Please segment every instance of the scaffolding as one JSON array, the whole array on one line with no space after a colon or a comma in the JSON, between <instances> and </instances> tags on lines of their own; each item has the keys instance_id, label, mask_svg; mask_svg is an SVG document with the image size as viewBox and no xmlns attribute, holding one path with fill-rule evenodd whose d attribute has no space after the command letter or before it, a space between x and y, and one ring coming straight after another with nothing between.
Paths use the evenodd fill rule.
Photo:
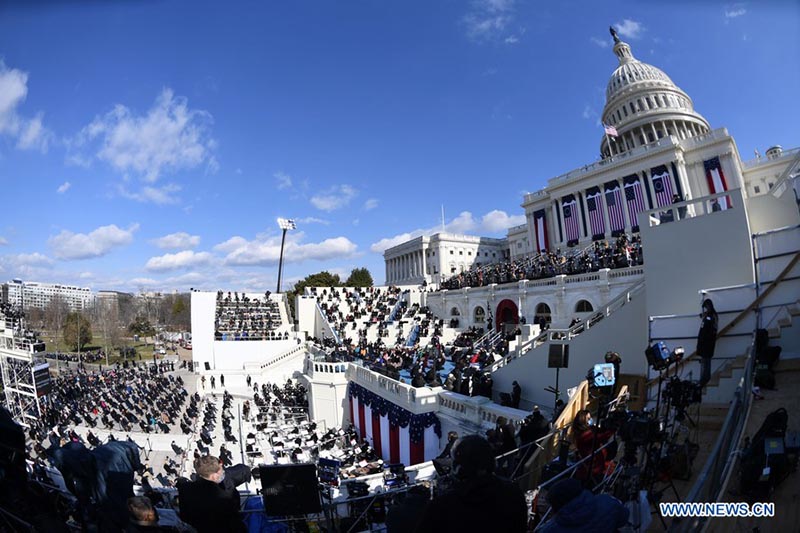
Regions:
<instances>
[{"instance_id":1,"label":"scaffolding","mask_svg":"<svg viewBox=\"0 0 800 533\"><path fill-rule=\"evenodd\" d=\"M39 354L45 351L45 344L38 340L33 332L27 329L23 313L15 307L8 304L0 304L0 371L6 407L15 421L25 427L29 427L43 416L34 378L34 370L45 369L47 364Z\"/></svg>"}]
</instances>

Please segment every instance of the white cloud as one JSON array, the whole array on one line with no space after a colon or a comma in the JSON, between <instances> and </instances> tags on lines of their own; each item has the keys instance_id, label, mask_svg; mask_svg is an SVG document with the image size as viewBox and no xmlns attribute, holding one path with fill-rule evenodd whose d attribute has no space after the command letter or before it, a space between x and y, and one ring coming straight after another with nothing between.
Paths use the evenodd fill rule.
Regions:
<instances>
[{"instance_id":1,"label":"white cloud","mask_svg":"<svg viewBox=\"0 0 800 533\"><path fill-rule=\"evenodd\" d=\"M498 233L503 232L508 228L525 223L525 215L508 215L505 211L493 210L482 216L480 221L476 220L472 213L468 211L464 211L445 225L445 231L451 233ZM416 230L381 239L370 246L370 250L375 253L382 253L387 249L393 247L420 236L429 236L443 230L440 224L431 228Z\"/></svg>"},{"instance_id":2,"label":"white cloud","mask_svg":"<svg viewBox=\"0 0 800 533\"><path fill-rule=\"evenodd\" d=\"M323 193L311 197L311 204L318 209L329 212L342 208L348 205L353 198L357 195L357 191L349 185L345 184L343 185L335 186Z\"/></svg>"},{"instance_id":3,"label":"white cloud","mask_svg":"<svg viewBox=\"0 0 800 533\"><path fill-rule=\"evenodd\" d=\"M377 208L379 204L379 200L375 198L371 198L366 200L364 204L363 209L367 211Z\"/></svg>"},{"instance_id":4,"label":"white cloud","mask_svg":"<svg viewBox=\"0 0 800 533\"><path fill-rule=\"evenodd\" d=\"M609 40L595 37L591 37L590 40L591 42L601 48L607 48L611 45L610 44Z\"/></svg>"},{"instance_id":5,"label":"white cloud","mask_svg":"<svg viewBox=\"0 0 800 533\"><path fill-rule=\"evenodd\" d=\"M618 33L623 37L631 39L638 39L645 30L644 26L639 22L629 19L625 19L621 22L618 22L614 25Z\"/></svg>"},{"instance_id":6,"label":"white cloud","mask_svg":"<svg viewBox=\"0 0 800 533\"><path fill-rule=\"evenodd\" d=\"M150 242L159 248L171 250L182 250L194 248L198 246L200 242L200 236L195 235L191 235L185 232L176 232L153 240Z\"/></svg>"},{"instance_id":7,"label":"white cloud","mask_svg":"<svg viewBox=\"0 0 800 533\"><path fill-rule=\"evenodd\" d=\"M60 185L57 189L58 194L62 194L68 191L71 187L71 183L67 181Z\"/></svg>"},{"instance_id":8,"label":"white cloud","mask_svg":"<svg viewBox=\"0 0 800 533\"><path fill-rule=\"evenodd\" d=\"M0 237L0 245L7 245L8 243L7 239L1 236Z\"/></svg>"},{"instance_id":9,"label":"white cloud","mask_svg":"<svg viewBox=\"0 0 800 533\"><path fill-rule=\"evenodd\" d=\"M277 182L277 189L280 190L290 189L292 187L293 183L292 177L282 172L277 172L273 175Z\"/></svg>"},{"instance_id":10,"label":"white cloud","mask_svg":"<svg viewBox=\"0 0 800 533\"><path fill-rule=\"evenodd\" d=\"M53 260L40 252L31 253L13 254L0 256L0 271L9 278L23 278L34 279L49 275L53 264Z\"/></svg>"},{"instance_id":11,"label":"white cloud","mask_svg":"<svg viewBox=\"0 0 800 533\"><path fill-rule=\"evenodd\" d=\"M118 194L123 197L144 203L153 203L157 205L164 205L175 204L180 201L176 194L182 188L178 185L173 183L169 183L162 186L145 186L137 191L129 191L124 185L119 184L117 188Z\"/></svg>"},{"instance_id":12,"label":"white cloud","mask_svg":"<svg viewBox=\"0 0 800 533\"><path fill-rule=\"evenodd\" d=\"M265 266L278 264L281 245L281 236L261 234L251 241L239 236L233 237L215 246L215 250L227 254L224 261L226 265L235 266L249 266L256 265ZM303 243L304 232L294 232L288 234L284 252L284 263L299 263L310 260L325 260L349 257L356 253L357 246L346 237L338 237L327 239L318 243Z\"/></svg>"},{"instance_id":13,"label":"white cloud","mask_svg":"<svg viewBox=\"0 0 800 533\"><path fill-rule=\"evenodd\" d=\"M24 253L10 256L16 264L30 266L48 266L53 264L53 260L41 253L36 252L28 254Z\"/></svg>"},{"instance_id":14,"label":"white cloud","mask_svg":"<svg viewBox=\"0 0 800 533\"><path fill-rule=\"evenodd\" d=\"M747 11L743 4L737 3L726 7L724 14L725 18L730 19L741 17L747 13Z\"/></svg>"},{"instance_id":15,"label":"white cloud","mask_svg":"<svg viewBox=\"0 0 800 533\"><path fill-rule=\"evenodd\" d=\"M99 257L106 255L114 249L132 243L133 235L139 228L139 224L134 224L123 230L114 224L100 227L87 234L75 233L65 230L48 240L48 244L53 250L55 257L66 260L85 259Z\"/></svg>"},{"instance_id":16,"label":"white cloud","mask_svg":"<svg viewBox=\"0 0 800 533\"><path fill-rule=\"evenodd\" d=\"M81 272L78 277L81 279L90 279L94 278L94 274L93 273L88 271L83 271L85 272Z\"/></svg>"},{"instance_id":17,"label":"white cloud","mask_svg":"<svg viewBox=\"0 0 800 533\"><path fill-rule=\"evenodd\" d=\"M506 35L506 30L513 20L514 0L474 0L471 9L462 19L468 38L476 42L481 42L501 40L507 44L513 44L520 40L514 35Z\"/></svg>"},{"instance_id":18,"label":"white cloud","mask_svg":"<svg viewBox=\"0 0 800 533\"><path fill-rule=\"evenodd\" d=\"M330 221L314 217L305 217L301 218L295 219L298 224L320 224L325 226L330 225Z\"/></svg>"},{"instance_id":19,"label":"white cloud","mask_svg":"<svg viewBox=\"0 0 800 533\"><path fill-rule=\"evenodd\" d=\"M513 215L509 216L506 212L499 210L494 210L482 216L481 227L486 231L493 233L504 231L509 228L523 224L526 222L525 215Z\"/></svg>"},{"instance_id":20,"label":"white cloud","mask_svg":"<svg viewBox=\"0 0 800 533\"><path fill-rule=\"evenodd\" d=\"M145 266L147 270L156 272L180 269L181 268L190 268L208 265L214 258L212 254L208 252L196 252L189 250L185 250L177 253L154 257L150 258Z\"/></svg>"},{"instance_id":21,"label":"white cloud","mask_svg":"<svg viewBox=\"0 0 800 533\"><path fill-rule=\"evenodd\" d=\"M165 87L145 115L137 115L124 105L117 105L105 115L97 117L79 133L73 144L78 147L97 141L96 157L107 162L120 171L137 173L147 182L152 183L158 180L162 173L196 168L204 163L211 172L218 166L212 154L217 143L210 137L210 129L213 119L209 112L189 108L187 98L174 96L172 90Z\"/></svg>"},{"instance_id":22,"label":"white cloud","mask_svg":"<svg viewBox=\"0 0 800 533\"><path fill-rule=\"evenodd\" d=\"M17 149L38 149L45 152L52 136L51 132L42 125L42 113L37 114L34 118L28 119L18 114L18 108L26 99L28 91L28 74L18 69L9 69L1 59L0 62L0 134L4 134L17 139Z\"/></svg>"}]
</instances>

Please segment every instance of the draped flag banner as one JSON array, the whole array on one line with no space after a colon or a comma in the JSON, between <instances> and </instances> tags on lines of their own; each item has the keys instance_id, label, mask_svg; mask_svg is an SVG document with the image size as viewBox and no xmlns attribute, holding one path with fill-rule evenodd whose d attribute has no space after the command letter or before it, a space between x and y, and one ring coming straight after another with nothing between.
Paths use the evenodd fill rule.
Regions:
<instances>
[{"instance_id":1,"label":"draped flag banner","mask_svg":"<svg viewBox=\"0 0 800 533\"><path fill-rule=\"evenodd\" d=\"M673 202L673 192L672 181L668 169L664 164L651 169L651 177L658 207L670 206Z\"/></svg>"},{"instance_id":2,"label":"draped flag banner","mask_svg":"<svg viewBox=\"0 0 800 533\"><path fill-rule=\"evenodd\" d=\"M605 193L605 197L609 220L612 237L616 237L624 233L625 223L623 208L622 191L617 181L611 181L604 184Z\"/></svg>"},{"instance_id":3,"label":"draped flag banner","mask_svg":"<svg viewBox=\"0 0 800 533\"><path fill-rule=\"evenodd\" d=\"M549 243L547 235L546 218L546 214L544 209L534 212L534 224L535 236L534 236L538 252L546 252L549 248Z\"/></svg>"},{"instance_id":4,"label":"draped flag banner","mask_svg":"<svg viewBox=\"0 0 800 533\"><path fill-rule=\"evenodd\" d=\"M434 458L439 452L439 439L441 435L441 424L436 414L432 412L416 415L357 384L351 382L348 386L348 393L352 418L361 436L371 441L372 446L385 461L410 465L417 464Z\"/></svg>"},{"instance_id":5,"label":"draped flag banner","mask_svg":"<svg viewBox=\"0 0 800 533\"><path fill-rule=\"evenodd\" d=\"M631 228L632 232L637 233L639 229L637 216L640 212L645 211L645 205L642 190L641 183L638 176L634 174L623 179L624 185L626 202L628 207L629 218L631 222Z\"/></svg>"},{"instance_id":6,"label":"draped flag banner","mask_svg":"<svg viewBox=\"0 0 800 533\"><path fill-rule=\"evenodd\" d=\"M562 206L564 221L564 225L566 233L568 246L573 246L577 244L579 240L579 223L577 209L577 203L574 195L567 195L562 198Z\"/></svg>"},{"instance_id":7,"label":"draped flag banner","mask_svg":"<svg viewBox=\"0 0 800 533\"><path fill-rule=\"evenodd\" d=\"M602 206L602 195L599 187L592 187L586 191L586 201L589 221L593 240L601 240L605 238L605 223L604 214Z\"/></svg>"},{"instance_id":8,"label":"draped flag banner","mask_svg":"<svg viewBox=\"0 0 800 533\"><path fill-rule=\"evenodd\" d=\"M704 162L704 167L709 188L711 194L721 193L728 190L727 183L718 157L715 157ZM719 199L718 204L722 210L732 207L730 197L726 196Z\"/></svg>"}]
</instances>

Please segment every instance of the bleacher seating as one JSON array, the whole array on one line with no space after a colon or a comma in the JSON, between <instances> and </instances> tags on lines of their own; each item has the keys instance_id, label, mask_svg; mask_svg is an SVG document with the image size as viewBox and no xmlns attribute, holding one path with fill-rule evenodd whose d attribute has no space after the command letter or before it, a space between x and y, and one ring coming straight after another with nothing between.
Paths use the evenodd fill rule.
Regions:
<instances>
[{"instance_id":1,"label":"bleacher seating","mask_svg":"<svg viewBox=\"0 0 800 533\"><path fill-rule=\"evenodd\" d=\"M261 297L251 297L244 294L218 291L217 294L215 316L215 340L228 341L267 340L288 340L288 331L278 331L282 325L282 320L278 302L272 299L269 290Z\"/></svg>"}]
</instances>

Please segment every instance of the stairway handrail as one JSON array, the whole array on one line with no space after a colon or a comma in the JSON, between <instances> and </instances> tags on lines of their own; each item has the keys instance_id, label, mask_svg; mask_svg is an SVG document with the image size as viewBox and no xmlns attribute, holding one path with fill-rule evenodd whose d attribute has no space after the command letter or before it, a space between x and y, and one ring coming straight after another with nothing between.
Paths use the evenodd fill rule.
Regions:
<instances>
[{"instance_id":1,"label":"stairway handrail","mask_svg":"<svg viewBox=\"0 0 800 533\"><path fill-rule=\"evenodd\" d=\"M717 333L717 338L723 337L727 333L746 317L746 315L755 310L758 306L778 285L788 274L800 260L800 251L798 251L785 267L763 292L759 295L729 323ZM696 360L697 356L696 348L695 350L678 362L675 371L678 372L689 362ZM658 378L654 378L644 384L648 388L658 385Z\"/></svg>"},{"instance_id":2,"label":"stairway handrail","mask_svg":"<svg viewBox=\"0 0 800 533\"><path fill-rule=\"evenodd\" d=\"M771 189L770 193L776 198L780 198L788 188L784 186L788 180L793 178L793 172L800 164L800 150L795 156L775 183Z\"/></svg>"},{"instance_id":3,"label":"stairway handrail","mask_svg":"<svg viewBox=\"0 0 800 533\"><path fill-rule=\"evenodd\" d=\"M541 331L537 336L529 340L517 347L515 351L510 353L499 360L494 362L490 367L490 371L494 371L504 366L513 359L521 357L529 351L543 344L550 338L550 334L554 332L563 332L568 339L578 334L571 335L572 329L584 331L591 329L592 325L600 313L604 318L610 315L632 299L632 297L643 289L645 285L645 280L639 280L629 288L618 295L606 304L603 309L592 314L589 318L574 326L563 330L553 330L549 329Z\"/></svg>"}]
</instances>

